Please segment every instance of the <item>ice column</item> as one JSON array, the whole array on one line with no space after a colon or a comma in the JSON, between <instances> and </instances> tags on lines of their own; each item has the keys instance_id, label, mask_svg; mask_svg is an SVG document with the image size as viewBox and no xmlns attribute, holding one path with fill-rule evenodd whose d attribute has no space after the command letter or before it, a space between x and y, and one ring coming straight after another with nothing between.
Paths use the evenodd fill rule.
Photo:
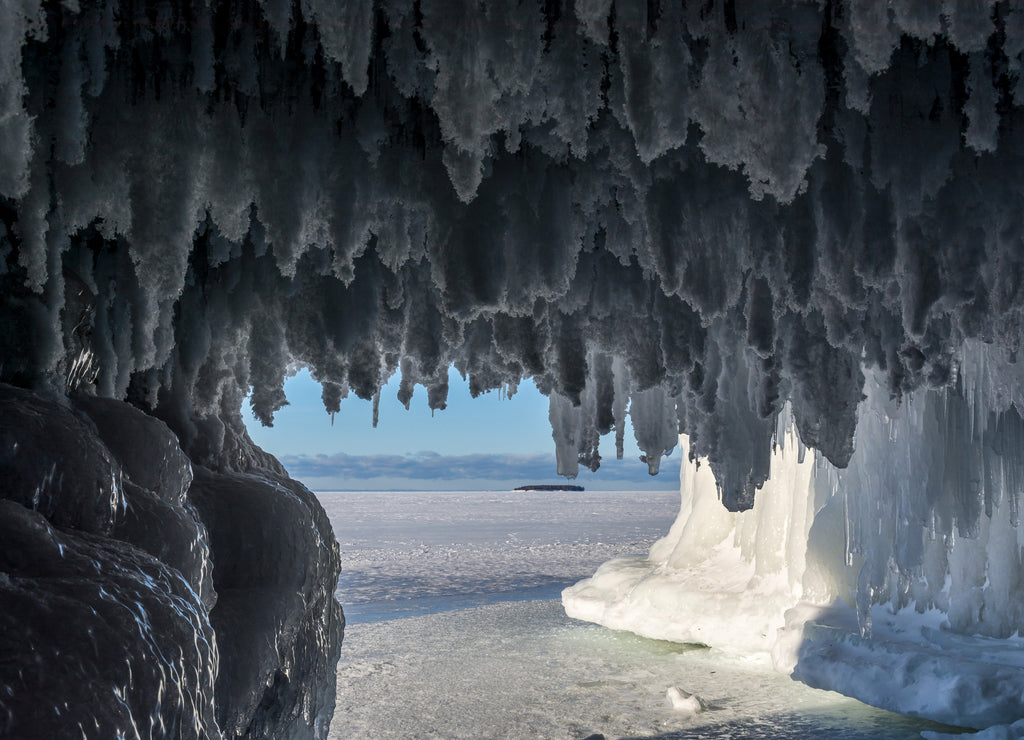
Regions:
<instances>
[{"instance_id":1,"label":"ice column","mask_svg":"<svg viewBox=\"0 0 1024 740\"><path fill-rule=\"evenodd\" d=\"M772 476L757 495L753 509L736 514L722 507L716 482L707 461L683 461L681 476L681 511L667 536L655 543L647 557L623 557L604 564L594 576L563 591L563 601L568 615L653 638L705 644L743 652L771 650L777 630L784 625L784 612L802 598L807 534L824 492L815 488L815 456L804 454L786 412L779 421L782 432L772 460ZM684 434L679 443L684 451L689 446Z\"/></svg>"}]
</instances>

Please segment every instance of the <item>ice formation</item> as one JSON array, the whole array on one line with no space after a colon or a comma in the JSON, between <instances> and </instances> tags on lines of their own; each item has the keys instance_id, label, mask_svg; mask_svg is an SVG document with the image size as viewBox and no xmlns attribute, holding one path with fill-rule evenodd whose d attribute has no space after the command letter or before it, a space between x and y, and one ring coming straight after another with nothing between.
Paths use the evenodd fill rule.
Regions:
<instances>
[{"instance_id":1,"label":"ice formation","mask_svg":"<svg viewBox=\"0 0 1024 740\"><path fill-rule=\"evenodd\" d=\"M683 464L681 513L667 536L655 544L647 557L618 558L603 565L594 576L562 592L569 615L654 638L705 644L728 651L771 653L777 669L817 688L831 689L896 712L977 728L1012 724L1024 713L1024 612L1018 586L1024 573L1021 555L1024 539L1020 526L1022 420L1013 403L1020 391L997 350L972 342L964 347L960 374L953 389L915 391L898 403L890 398L880 377L870 373L859 413L856 450L843 470L802 446L787 412L782 415L769 478L749 511L731 514L720 507L715 477L703 460Z\"/></svg>"},{"instance_id":2,"label":"ice formation","mask_svg":"<svg viewBox=\"0 0 1024 740\"><path fill-rule=\"evenodd\" d=\"M696 695L685 691L674 686L666 690L666 698L673 710L681 714L688 715L693 715L699 713L705 709L705 703Z\"/></svg>"},{"instance_id":3,"label":"ice formation","mask_svg":"<svg viewBox=\"0 0 1024 740\"><path fill-rule=\"evenodd\" d=\"M841 467L851 453L863 364L884 370L891 393L949 384L967 337L1014 348L1019 334L1019 245L1013 201L1021 190L1017 118L1024 12L1012 5L919 4L894 10L881 3L549 3L542 7L433 0L352 4L341 16L318 2L162 3L128 5L106 0L47 5L27 0L4 9L3 117L4 378L22 385L81 386L106 397L133 396L183 417L216 415L251 387L253 410L268 423L285 400L280 383L291 362L307 364L322 383L328 412L350 391L371 398L389 374L401 370L406 394L423 383L435 408L444 407L449 364L468 375L474 392L513 387L525 374L551 394L562 471L599 464L594 441L612 428L630 398L652 471L657 470L674 407L695 455L708 457L730 509L748 508L764 477L774 418L789 399L802 439Z\"/></svg>"},{"instance_id":4,"label":"ice formation","mask_svg":"<svg viewBox=\"0 0 1024 740\"><path fill-rule=\"evenodd\" d=\"M30 513L14 527L58 548L69 531L126 543L163 563L146 565L107 541L113 569L182 574L196 598L176 617L197 635L275 623L274 650L224 657L236 648L224 632L213 691L220 730L254 733L329 703L295 665L322 674L336 644L320 597L284 598L276 615L241 608L243 594L329 590L331 541L314 501L240 435L239 409L248 392L254 413L267 424L284 403L283 376L294 364L306 365L321 383L328 413L350 392L372 399L391 372L402 372L402 398L425 385L431 408L443 409L451 364L468 376L472 391L513 390L524 376L551 396L551 420L561 473L600 466L599 440L630 414L650 472L686 433L687 456L730 512L754 509L739 529L780 517L767 501L758 513L786 405L798 440L837 468L842 489L877 474L867 463L848 467L869 446L903 477L876 495L851 499L841 531L855 560L863 558L855 615L864 628L885 591L900 608L924 602L947 614L953 634L1004 638L1016 629L1012 570L996 568L974 602L945 594L931 574L922 592L915 569L935 561L908 533L936 510L936 537L1009 552L1017 532L1013 444L1022 329L1024 8L1009 0L693 2L366 0L15 0L0 7L0 382L9 384L12 409L52 403L42 415L55 428L89 415L86 398L113 399L167 423L194 473L185 498L164 498L151 475L127 472L136 437L70 428L42 436L7 423L4 474L16 481L3 497ZM246 521L293 554L263 574L239 568L233 520ZM905 447L866 432L866 372L875 382L871 408L893 403L893 429L915 429ZM758 585L765 599L784 598L798 570L770 568ZM242 600L218 611L193 578L208 557L215 590ZM806 519L767 526L754 543L795 543ZM186 662L207 677L189 695L208 709L210 651L197 650ZM115 530L125 510L146 511L135 543ZM235 685L255 669L275 697L252 708L255 689ZM944 450L941 489L920 488L936 449ZM258 526L258 512L296 522L287 537ZM74 491L44 464L85 466ZM943 407L943 425L918 429L918 407ZM26 704L0 692L0 723L10 723ZM950 554L949 573L978 574L979 559ZM998 496L987 476L995 453L1006 477ZM734 526L709 510L708 530ZM166 606L177 585L153 593Z\"/></svg>"}]
</instances>

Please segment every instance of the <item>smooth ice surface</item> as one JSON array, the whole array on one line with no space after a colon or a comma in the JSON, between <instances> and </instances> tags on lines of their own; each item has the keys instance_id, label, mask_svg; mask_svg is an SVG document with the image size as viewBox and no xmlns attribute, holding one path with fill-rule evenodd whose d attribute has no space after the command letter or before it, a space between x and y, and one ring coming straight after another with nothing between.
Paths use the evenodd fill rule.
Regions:
<instances>
[{"instance_id":1,"label":"smooth ice surface","mask_svg":"<svg viewBox=\"0 0 1024 740\"><path fill-rule=\"evenodd\" d=\"M444 738L533 740L543 738L577 740L599 731L608 738L665 736L703 738L917 738L922 729L951 729L877 710L837 694L811 689L772 670L767 658L729 656L723 652L643 638L567 618L556 598L504 601L509 596L521 598L539 580L589 569L611 549L649 545L654 534L667 528L677 503L657 493L511 494L484 492L412 494L320 494L342 544L342 601L350 615L338 673L338 701L330 737L337 740ZM694 715L676 710L667 696L671 688L698 695L707 709ZM547 544L558 544L563 555L553 561ZM401 583L393 576L399 567L413 576ZM645 538L637 528L653 526ZM634 515L646 510L646 521Z\"/></svg>"}]
</instances>

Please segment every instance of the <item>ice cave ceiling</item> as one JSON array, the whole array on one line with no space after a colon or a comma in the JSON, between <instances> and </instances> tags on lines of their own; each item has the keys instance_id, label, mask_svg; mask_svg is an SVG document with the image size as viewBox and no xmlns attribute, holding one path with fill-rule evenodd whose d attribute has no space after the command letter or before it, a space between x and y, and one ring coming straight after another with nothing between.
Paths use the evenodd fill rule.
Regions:
<instances>
[{"instance_id":1,"label":"ice cave ceiling","mask_svg":"<svg viewBox=\"0 0 1024 740\"><path fill-rule=\"evenodd\" d=\"M979 339L1012 363L1020 342L1024 301L1024 84L1024 6L1016 2L694 2L371 0L163 0L14 0L0 12L0 379L19 386L130 399L168 421L195 462L223 454L217 425L234 424L246 392L265 423L285 403L282 382L291 362L310 366L330 413L348 392L371 399L392 372L401 371L403 401L422 383L433 408L444 408L449 364L467 374L474 394L532 378L548 394L561 474L599 464L598 440L620 420L627 401L651 468L686 430L695 456L708 456L728 507L747 508L766 476L776 416L789 400L801 440L841 467L851 455L865 368L878 368L894 397L923 386L956 388L964 340Z\"/></svg>"}]
</instances>

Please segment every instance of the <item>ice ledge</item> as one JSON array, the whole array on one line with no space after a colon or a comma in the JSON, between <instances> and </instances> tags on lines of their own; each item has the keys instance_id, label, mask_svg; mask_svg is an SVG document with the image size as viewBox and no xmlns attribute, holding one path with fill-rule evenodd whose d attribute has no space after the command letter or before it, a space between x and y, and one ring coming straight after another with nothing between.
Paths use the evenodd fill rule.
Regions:
<instances>
[{"instance_id":1,"label":"ice ledge","mask_svg":"<svg viewBox=\"0 0 1024 740\"><path fill-rule=\"evenodd\" d=\"M941 614L933 611L920 614L909 608L893 614L878 605L872 609L873 630L870 638L860 636L855 611L838 606L822 610L804 604L787 613L787 626L780 635L774 655L776 667L785 670L788 664L783 647L788 642L797 649L791 677L815 688L837 691L876 707L965 727L982 728L1013 723L1020 718L1024 699L1024 639L1017 637L1001 639L951 633Z\"/></svg>"},{"instance_id":2,"label":"ice ledge","mask_svg":"<svg viewBox=\"0 0 1024 740\"><path fill-rule=\"evenodd\" d=\"M907 614L879 614L884 610L876 608L876 625L870 638L860 638L852 609L837 620L835 611L795 626L801 637L793 678L814 688L838 692L875 706L952 725L974 728L1008 725L1020 719L1024 688L1024 642L1018 639L1006 640L954 634L928 625L929 615Z\"/></svg>"},{"instance_id":3,"label":"ice ledge","mask_svg":"<svg viewBox=\"0 0 1024 740\"><path fill-rule=\"evenodd\" d=\"M723 549L718 556L707 561L707 567L684 574L662 566L653 566L646 557L618 558L603 565L594 576L564 590L562 596L567 616L596 623L614 629L629 631L648 638L706 645L739 653L766 653L771 650L776 634L784 625L783 615L793 600L784 585L771 580L758 582L752 577L747 580L749 588L738 588L725 584L719 589L713 584L715 565L731 566L736 563L731 553ZM723 570L726 577L735 576L739 570Z\"/></svg>"}]
</instances>

